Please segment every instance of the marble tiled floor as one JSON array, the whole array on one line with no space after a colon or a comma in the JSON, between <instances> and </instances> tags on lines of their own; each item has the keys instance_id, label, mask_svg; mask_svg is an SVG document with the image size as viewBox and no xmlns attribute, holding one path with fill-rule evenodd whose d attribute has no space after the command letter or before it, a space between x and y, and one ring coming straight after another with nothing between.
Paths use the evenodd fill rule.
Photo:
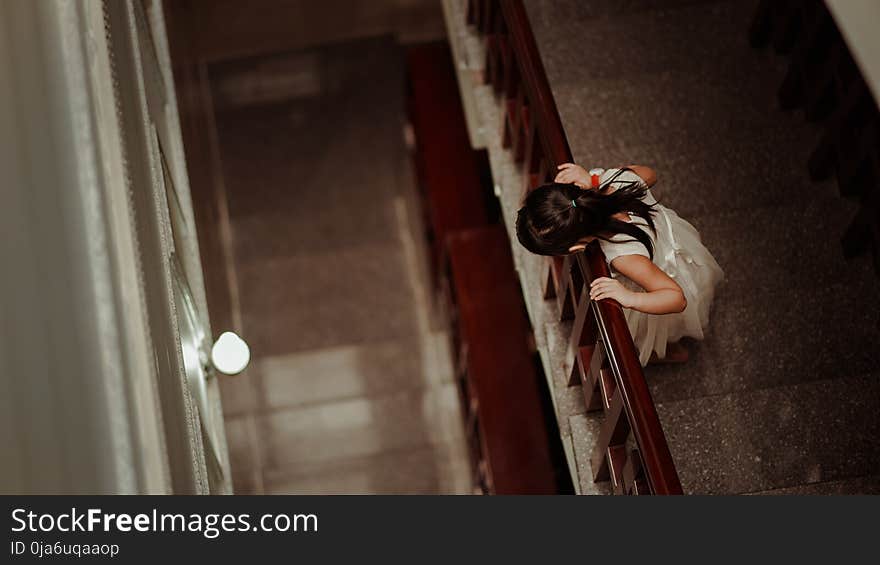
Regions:
<instances>
[{"instance_id":1,"label":"marble tiled floor","mask_svg":"<svg viewBox=\"0 0 880 565\"><path fill-rule=\"evenodd\" d=\"M235 91L234 100L226 96L217 117L220 150L229 204L244 332L255 356L245 375L223 381L222 388L235 487L237 493L456 493L469 491L469 468L445 325L435 308L427 274L416 189L403 137L404 115L403 59L399 47L388 37L212 66L213 87Z\"/></svg>"}]
</instances>

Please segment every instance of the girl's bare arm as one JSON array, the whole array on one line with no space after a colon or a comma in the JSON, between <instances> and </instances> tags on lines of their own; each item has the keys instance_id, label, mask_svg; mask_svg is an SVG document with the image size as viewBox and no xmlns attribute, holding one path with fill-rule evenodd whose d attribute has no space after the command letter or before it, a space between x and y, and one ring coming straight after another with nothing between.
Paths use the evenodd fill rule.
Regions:
<instances>
[{"instance_id":1,"label":"girl's bare arm","mask_svg":"<svg viewBox=\"0 0 880 565\"><path fill-rule=\"evenodd\" d=\"M590 296L592 300L614 299L624 307L650 314L665 314L682 312L688 304L679 285L648 258L640 255L624 255L613 259L612 264L613 268L643 288L646 292L637 292L627 289L619 281L604 277L594 280L591 285Z\"/></svg>"},{"instance_id":2,"label":"girl's bare arm","mask_svg":"<svg viewBox=\"0 0 880 565\"><path fill-rule=\"evenodd\" d=\"M628 165L627 167L637 175L650 187L654 186L657 181L657 174L652 168L640 165Z\"/></svg>"},{"instance_id":3,"label":"girl's bare arm","mask_svg":"<svg viewBox=\"0 0 880 565\"><path fill-rule=\"evenodd\" d=\"M558 173L553 181L560 183L572 183L584 189L592 188L591 177L584 167L573 163L565 163L558 166ZM652 168L640 165L630 165L626 167L638 176L650 187L654 186L657 181L657 174Z\"/></svg>"}]
</instances>

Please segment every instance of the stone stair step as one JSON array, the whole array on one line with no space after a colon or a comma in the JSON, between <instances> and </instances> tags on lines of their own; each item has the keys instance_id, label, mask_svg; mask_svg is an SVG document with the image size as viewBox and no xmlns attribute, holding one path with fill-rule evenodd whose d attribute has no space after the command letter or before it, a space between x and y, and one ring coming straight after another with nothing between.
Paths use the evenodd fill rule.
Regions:
<instances>
[{"instance_id":1,"label":"stone stair step","mask_svg":"<svg viewBox=\"0 0 880 565\"><path fill-rule=\"evenodd\" d=\"M764 111L764 119L772 120L777 109L777 92L784 75L785 59L751 48L747 41L748 30L755 8L755 2L728 1L681 5L609 18L592 19L564 14L565 10L533 7L530 11L532 21L541 22L534 29L539 50L564 123L568 125L568 105L573 102L588 104L599 112L610 102L635 100L642 102L662 103L673 98L687 101L683 106L676 106L672 111L684 109L700 118L708 117L705 110L726 97L733 103L748 99L752 102L739 108L750 113ZM746 114L739 119L742 126L759 128L761 124Z\"/></svg>"},{"instance_id":2,"label":"stone stair step","mask_svg":"<svg viewBox=\"0 0 880 565\"><path fill-rule=\"evenodd\" d=\"M607 19L591 20L579 9L555 10L539 2L529 8L533 19L538 21L536 35L554 95L576 159L589 164L608 165L637 162L656 166L666 186L690 185L703 188L700 199L680 198L681 214L690 215L711 210L712 206L741 207L777 202L794 194L808 183L805 163L818 138L818 132L797 116L781 114L775 99L784 66L772 64L766 55L749 47L745 39L754 8L754 2L717 2L679 5ZM757 189L730 191L728 185L739 182L753 184L758 180ZM701 49L700 57L690 55L694 48Z\"/></svg>"},{"instance_id":3,"label":"stone stair step","mask_svg":"<svg viewBox=\"0 0 880 565\"><path fill-rule=\"evenodd\" d=\"M440 492L450 494L470 494L472 473L467 454L458 449L456 445L448 444L386 451L365 456L357 456L328 462L324 461L268 472L265 478L265 494L292 494L303 495L336 494L344 492L355 492L361 494L432 494ZM406 485L405 490L399 485Z\"/></svg>"},{"instance_id":4,"label":"stone stair step","mask_svg":"<svg viewBox=\"0 0 880 565\"><path fill-rule=\"evenodd\" d=\"M718 0L595 0L585 2L576 0L567 2L558 0L525 0L524 3L530 18L531 24L534 28L547 28L555 22L573 20L580 22L592 19L616 18L647 11L652 12L662 9L666 9L693 4L718 3Z\"/></svg>"},{"instance_id":5,"label":"stone stair step","mask_svg":"<svg viewBox=\"0 0 880 565\"><path fill-rule=\"evenodd\" d=\"M814 287L839 283L861 281L869 287L875 280L868 258L845 259L841 250L840 238L858 210L856 203L838 198L823 198L811 200L801 200L788 204L767 206L748 210L724 210L708 215L688 218L699 231L704 243L725 271L725 296L752 295L759 289L763 292L807 286Z\"/></svg>"},{"instance_id":6,"label":"stone stair step","mask_svg":"<svg viewBox=\"0 0 880 565\"><path fill-rule=\"evenodd\" d=\"M623 77L635 78L660 71L679 71L689 73L695 82L720 80L744 82L779 71L784 67L784 60L750 47L748 40L748 32L757 1L728 0L724 1L690 3L675 2L662 8L638 11L600 18L590 17L588 2L527 2L527 10L539 50L552 87L564 82L580 84L590 88L590 83L595 80ZM651 87L644 82L639 85L644 89Z\"/></svg>"},{"instance_id":7,"label":"stone stair step","mask_svg":"<svg viewBox=\"0 0 880 565\"><path fill-rule=\"evenodd\" d=\"M780 127L805 129L809 127L795 120L795 115L782 114L776 105L772 87L762 81L759 91L741 83L734 85L727 81L712 82L699 80L684 72L669 71L649 76L600 79L583 78L580 82L559 83L552 85L559 111L575 153L613 150L640 144L659 145L680 138L699 142L712 136L727 136L736 131L752 132L753 139L758 139L766 130ZM580 136L571 129L580 127L587 128ZM575 143L584 137L589 143L582 147Z\"/></svg>"},{"instance_id":8,"label":"stone stair step","mask_svg":"<svg viewBox=\"0 0 880 565\"><path fill-rule=\"evenodd\" d=\"M733 129L719 132L724 127L706 123L698 134L668 133L665 137L648 132L655 126L645 125L646 136L632 135L625 130L617 138L609 126L607 135L593 136L594 123L584 118L568 122L567 129L575 160L587 166L609 167L630 164L641 164L653 167L659 174L654 196L687 219L730 210L742 210L764 206L787 204L809 197L837 198L837 188L833 182L813 183L809 177L806 162L817 138L811 128L789 127L786 119L760 132ZM604 125L620 119L640 128L644 118L624 119L617 117L600 120ZM606 145L606 140L615 146Z\"/></svg>"},{"instance_id":9,"label":"stone stair step","mask_svg":"<svg viewBox=\"0 0 880 565\"><path fill-rule=\"evenodd\" d=\"M579 414L570 417L569 422L580 484L581 494L588 495L603 494L611 494L611 486L609 482L596 483L592 481L591 451L599 435L601 422L597 416L585 414Z\"/></svg>"},{"instance_id":10,"label":"stone stair step","mask_svg":"<svg viewBox=\"0 0 880 565\"><path fill-rule=\"evenodd\" d=\"M805 484L792 487L762 491L748 494L759 495L880 495L880 475L873 475L839 480Z\"/></svg>"},{"instance_id":11,"label":"stone stair step","mask_svg":"<svg viewBox=\"0 0 880 565\"><path fill-rule=\"evenodd\" d=\"M560 388L556 389L556 396L557 418L561 435L571 435L572 431L569 427L570 423L570 418L574 416L583 415L586 411L582 388L579 384L575 386Z\"/></svg>"},{"instance_id":12,"label":"stone stair step","mask_svg":"<svg viewBox=\"0 0 880 565\"><path fill-rule=\"evenodd\" d=\"M705 341L689 343L690 360L683 364L648 367L647 375L654 399L661 402L761 389L791 383L843 377L880 369L880 331L877 326L877 314L880 310L880 297L876 282L868 280L855 285L851 282L774 289L722 287L716 298Z\"/></svg>"},{"instance_id":13,"label":"stone stair step","mask_svg":"<svg viewBox=\"0 0 880 565\"><path fill-rule=\"evenodd\" d=\"M705 494L730 494L789 488L805 484L813 484L880 472L880 444L876 442L880 429L880 371L861 376L825 380L695 399L658 403L657 407L686 493Z\"/></svg>"},{"instance_id":14,"label":"stone stair step","mask_svg":"<svg viewBox=\"0 0 880 565\"><path fill-rule=\"evenodd\" d=\"M297 408L264 412L256 417L257 432L263 451L264 473L283 473L285 469L327 464L337 461L374 456L383 452L437 446L463 445L464 432L460 424L462 416L457 384L446 383L421 390L407 390L350 399L344 399ZM425 427L424 422L445 422L443 427Z\"/></svg>"}]
</instances>

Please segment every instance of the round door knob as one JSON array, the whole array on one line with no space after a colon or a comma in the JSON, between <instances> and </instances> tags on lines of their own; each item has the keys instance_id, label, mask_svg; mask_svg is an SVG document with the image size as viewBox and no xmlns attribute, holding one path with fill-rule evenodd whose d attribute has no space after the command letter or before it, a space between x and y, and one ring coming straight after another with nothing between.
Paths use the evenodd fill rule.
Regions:
<instances>
[{"instance_id":1,"label":"round door knob","mask_svg":"<svg viewBox=\"0 0 880 565\"><path fill-rule=\"evenodd\" d=\"M214 344L211 351L211 361L214 367L218 372L229 375L236 375L242 372L247 366L250 360L250 350L248 345L243 339L233 332L222 332Z\"/></svg>"}]
</instances>

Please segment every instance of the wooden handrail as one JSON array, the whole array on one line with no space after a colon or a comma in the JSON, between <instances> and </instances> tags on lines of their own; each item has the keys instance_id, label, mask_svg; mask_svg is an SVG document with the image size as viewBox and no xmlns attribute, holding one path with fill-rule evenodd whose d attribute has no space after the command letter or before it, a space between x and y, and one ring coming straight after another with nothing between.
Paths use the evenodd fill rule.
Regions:
<instances>
[{"instance_id":1,"label":"wooden handrail","mask_svg":"<svg viewBox=\"0 0 880 565\"><path fill-rule=\"evenodd\" d=\"M652 494L682 494L682 487L627 324L621 306L610 299L590 303L588 288L593 278L610 276L607 260L598 245L594 243L586 251L564 259L560 269L557 258L556 294L562 295L562 317L570 317L566 307L566 300L586 302L594 318L588 324L594 324L603 347L604 356L600 361L606 363L613 375L616 386L613 398L619 398L627 422L608 422L606 436L610 438L608 446L600 446L599 456L606 468L616 467L608 473L617 482L622 474L620 460L615 454L625 452L625 448L626 424L632 432L638 451L634 456L641 460L635 465L644 475ZM506 38L497 38L490 45L489 60L493 57L490 46L497 47L501 39L508 41L516 68L506 70L517 73L524 96L516 97L526 102L531 121L529 125L519 124L524 130L518 133L525 136L534 135L543 152L544 166L539 167L538 184L551 180L559 164L574 161L522 0L472 0L468 12L480 29L492 34L506 33ZM584 384L598 390L599 377L593 374ZM628 489L615 486L615 492L639 492L635 485ZM533 156L524 155L528 177ZM591 358L584 363L589 367L597 348L587 347ZM582 339L577 334L572 341L578 344ZM491 22L481 18L495 18Z\"/></svg>"},{"instance_id":2,"label":"wooden handrail","mask_svg":"<svg viewBox=\"0 0 880 565\"><path fill-rule=\"evenodd\" d=\"M640 363L639 357L621 307L616 301L607 299L593 303L593 311L609 357L617 385L623 396L623 405L635 436L651 491L656 494L682 494L682 487L651 395ZM606 258L595 242L587 252L577 254L577 262L587 286L594 278L611 276Z\"/></svg>"}]
</instances>

